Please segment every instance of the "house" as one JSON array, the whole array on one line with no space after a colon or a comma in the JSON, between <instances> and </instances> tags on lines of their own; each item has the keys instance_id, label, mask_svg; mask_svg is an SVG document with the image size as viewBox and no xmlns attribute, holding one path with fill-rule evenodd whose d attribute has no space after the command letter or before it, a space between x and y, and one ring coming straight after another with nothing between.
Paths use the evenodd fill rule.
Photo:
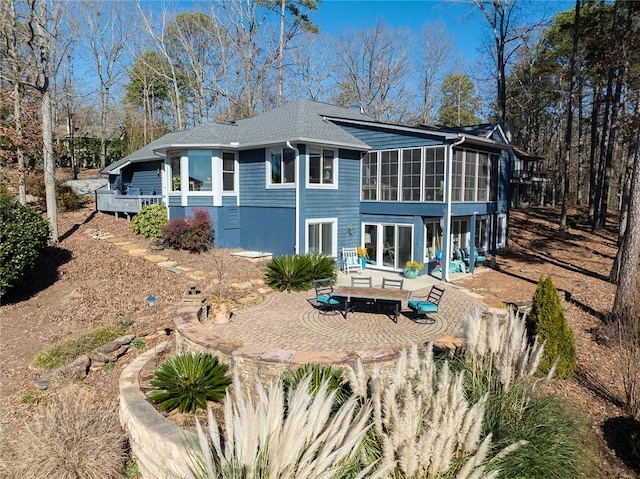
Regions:
<instances>
[{"instance_id":1,"label":"house","mask_svg":"<svg viewBox=\"0 0 640 479\"><path fill-rule=\"evenodd\" d=\"M392 271L402 271L405 262L412 259L425 263L425 272L436 268L436 254L442 249L442 277L447 281L454 249L476 246L479 252L494 253L506 246L510 163L513 153L500 129L459 131L381 123L346 108L302 99L251 118L228 123L210 122L185 131L169 133L102 171L109 175L109 187L97 195L98 211L122 211L121 200L128 197L160 200L167 205L170 219L190 215L194 207L206 208L212 215L216 246L271 252L276 255L318 251L338 258L342 247L362 245L368 249L368 267ZM133 189L135 195L122 194Z\"/></svg>"}]
</instances>

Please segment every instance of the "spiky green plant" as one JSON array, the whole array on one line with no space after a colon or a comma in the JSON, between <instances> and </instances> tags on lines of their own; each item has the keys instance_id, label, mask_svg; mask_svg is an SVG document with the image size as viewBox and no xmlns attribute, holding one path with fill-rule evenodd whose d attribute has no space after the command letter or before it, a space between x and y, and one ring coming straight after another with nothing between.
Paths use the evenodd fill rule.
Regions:
<instances>
[{"instance_id":1,"label":"spiky green plant","mask_svg":"<svg viewBox=\"0 0 640 479\"><path fill-rule=\"evenodd\" d=\"M326 255L318 253L309 253L307 256L311 263L311 279L315 279L330 278L335 280L337 273L334 259Z\"/></svg>"},{"instance_id":2,"label":"spiky green plant","mask_svg":"<svg viewBox=\"0 0 640 479\"><path fill-rule=\"evenodd\" d=\"M552 370L557 361L555 376L562 378L571 378L576 367L575 350L575 342L573 334L564 315L558 291L553 284L551 276L545 278L541 277L537 286L533 299L533 304L527 319L527 326L531 336L538 337L540 341L545 341L545 351L540 363L540 372L544 374Z\"/></svg>"},{"instance_id":3,"label":"spiky green plant","mask_svg":"<svg viewBox=\"0 0 640 479\"><path fill-rule=\"evenodd\" d=\"M310 364L305 364L293 371L287 370L280 376L287 390L287 395L291 395L294 390L308 377L312 378L309 383L310 393L317 394L322 384L327 383L329 392L335 391L334 404L334 409L337 409L344 404L351 395L351 389L348 383L343 377L343 370L339 368L334 368L328 365Z\"/></svg>"},{"instance_id":4,"label":"spiky green plant","mask_svg":"<svg viewBox=\"0 0 640 479\"><path fill-rule=\"evenodd\" d=\"M298 255L285 255L274 258L265 265L267 270L266 275L265 284L279 291L304 291L310 289L312 284L312 262L308 256Z\"/></svg>"},{"instance_id":5,"label":"spiky green plant","mask_svg":"<svg viewBox=\"0 0 640 479\"><path fill-rule=\"evenodd\" d=\"M208 401L219 402L224 396L227 388L231 382L231 377L227 375L228 365L219 362L218 357L207 353L198 352L193 354L187 353L173 357L163 362L155 373L155 377L149 382L153 388L148 394L148 398L162 410L169 412L177 408L181 412L194 412L198 409L206 410Z\"/></svg>"}]
</instances>

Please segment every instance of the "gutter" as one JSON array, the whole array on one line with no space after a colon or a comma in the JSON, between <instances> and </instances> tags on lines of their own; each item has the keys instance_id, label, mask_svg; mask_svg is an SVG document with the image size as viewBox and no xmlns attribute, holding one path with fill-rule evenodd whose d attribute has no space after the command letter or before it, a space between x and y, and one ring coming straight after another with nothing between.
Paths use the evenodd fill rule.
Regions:
<instances>
[{"instance_id":1,"label":"gutter","mask_svg":"<svg viewBox=\"0 0 640 479\"><path fill-rule=\"evenodd\" d=\"M286 141L287 147L295 151L295 172L296 176L295 189L295 239L296 237L295 246L295 254L299 254L300 225L299 211L300 205L300 185L299 150L292 145L290 141Z\"/></svg>"},{"instance_id":2,"label":"gutter","mask_svg":"<svg viewBox=\"0 0 640 479\"><path fill-rule=\"evenodd\" d=\"M450 238L452 211L452 165L454 152L453 148L464 143L466 139L466 136L461 136L459 140L453 143L449 144L449 152L447 166L447 186L446 199L445 218L443 235L444 251L442 265L443 271L442 269L441 279L447 282L450 282L449 273L449 263L452 255L452 251L449 251L450 247Z\"/></svg>"}]
</instances>

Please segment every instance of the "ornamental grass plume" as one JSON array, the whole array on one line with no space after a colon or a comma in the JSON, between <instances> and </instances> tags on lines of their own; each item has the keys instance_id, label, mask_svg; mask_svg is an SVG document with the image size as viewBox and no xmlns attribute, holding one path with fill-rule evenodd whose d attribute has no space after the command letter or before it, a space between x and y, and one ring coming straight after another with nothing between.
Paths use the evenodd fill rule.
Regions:
<instances>
[{"instance_id":1,"label":"ornamental grass plume","mask_svg":"<svg viewBox=\"0 0 640 479\"><path fill-rule=\"evenodd\" d=\"M242 382L235 376L233 393L228 390L224 411L225 426L223 434L210 409L208 412L208 436L198 420L196 421L199 443L199 451L192 451L193 471L197 477L211 479L239 477L250 479L275 478L305 479L309 478L328 479L339 477L342 470L357 460L359 447L367 431L371 408L366 404L361 404L353 394L336 412L332 413L335 392L328 392L328 384L324 382L315 394L309 392L310 377L303 379L297 388L290 391L286 409L285 404L285 390L281 380L271 383L266 389L256 377L255 402L249 392L243 393L238 385ZM386 470L382 467L375 473L370 473L375 464L371 464L354 477L385 477Z\"/></svg>"}]
</instances>

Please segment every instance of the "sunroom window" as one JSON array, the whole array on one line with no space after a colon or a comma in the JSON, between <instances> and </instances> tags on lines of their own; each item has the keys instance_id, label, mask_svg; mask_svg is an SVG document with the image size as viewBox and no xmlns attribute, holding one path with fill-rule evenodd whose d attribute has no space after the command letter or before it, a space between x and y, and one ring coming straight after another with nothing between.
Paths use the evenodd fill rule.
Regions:
<instances>
[{"instance_id":1,"label":"sunroom window","mask_svg":"<svg viewBox=\"0 0 640 479\"><path fill-rule=\"evenodd\" d=\"M180 154L171 154L170 158L171 176L171 191L181 191L181 177L180 170L181 158Z\"/></svg>"},{"instance_id":2,"label":"sunroom window","mask_svg":"<svg viewBox=\"0 0 640 479\"><path fill-rule=\"evenodd\" d=\"M188 155L188 164L189 174L188 187L189 191L212 191L212 156L210 151L190 151Z\"/></svg>"}]
</instances>

